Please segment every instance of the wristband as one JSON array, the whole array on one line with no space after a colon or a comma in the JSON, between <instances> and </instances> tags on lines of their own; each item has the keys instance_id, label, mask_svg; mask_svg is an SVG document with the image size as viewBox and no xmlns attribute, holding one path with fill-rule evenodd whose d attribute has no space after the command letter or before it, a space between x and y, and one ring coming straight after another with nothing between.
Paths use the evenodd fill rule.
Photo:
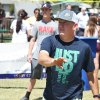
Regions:
<instances>
[{"instance_id":1,"label":"wristband","mask_svg":"<svg viewBox=\"0 0 100 100\"><path fill-rule=\"evenodd\" d=\"M96 95L94 95L93 98L100 98L100 94Z\"/></svg>"}]
</instances>

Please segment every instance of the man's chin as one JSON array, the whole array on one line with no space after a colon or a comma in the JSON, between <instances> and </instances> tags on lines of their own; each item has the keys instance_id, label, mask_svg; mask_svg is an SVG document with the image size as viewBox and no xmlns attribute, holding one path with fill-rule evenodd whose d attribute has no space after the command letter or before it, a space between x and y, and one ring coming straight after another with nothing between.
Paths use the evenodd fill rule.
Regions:
<instances>
[{"instance_id":1,"label":"man's chin","mask_svg":"<svg viewBox=\"0 0 100 100\"><path fill-rule=\"evenodd\" d=\"M48 15L44 15L42 16L46 18L47 16Z\"/></svg>"},{"instance_id":2,"label":"man's chin","mask_svg":"<svg viewBox=\"0 0 100 100\"><path fill-rule=\"evenodd\" d=\"M64 35L64 32L60 32L60 35Z\"/></svg>"}]
</instances>

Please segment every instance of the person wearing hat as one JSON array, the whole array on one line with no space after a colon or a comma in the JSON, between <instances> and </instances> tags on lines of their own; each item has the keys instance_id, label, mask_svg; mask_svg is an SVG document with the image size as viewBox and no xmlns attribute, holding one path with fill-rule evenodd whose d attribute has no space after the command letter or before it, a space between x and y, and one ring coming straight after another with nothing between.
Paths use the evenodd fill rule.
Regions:
<instances>
[{"instance_id":1,"label":"person wearing hat","mask_svg":"<svg viewBox=\"0 0 100 100\"><path fill-rule=\"evenodd\" d=\"M75 36L75 31L77 27L77 18L76 14L72 11L68 10L64 10L59 14L57 18L58 20L58 26L59 34L57 35L48 37L43 40L41 45L41 49L39 53L39 57L38 59L40 64L46 67L47 69L47 74L46 87L44 91L44 100L82 100L83 92L83 84L81 78L81 70L84 69L87 73L90 84L92 91L94 99L95 100L100 100L99 97L99 91L97 83L98 79L96 78L94 78L94 69L95 69L93 61L92 52L89 45L84 42Z\"/></svg>"},{"instance_id":2,"label":"person wearing hat","mask_svg":"<svg viewBox=\"0 0 100 100\"><path fill-rule=\"evenodd\" d=\"M35 23L35 27L34 25L32 32L32 36L33 36L31 40L30 39L28 54L28 62L32 63L31 64L31 76L27 90L26 94L25 95L21 100L29 100L30 93L31 93L34 86L36 82L36 79L40 79L41 77L43 67L39 64L38 63L38 55L40 50L40 46L43 39L49 36L57 34L58 30L58 24L52 20L51 19L51 7L50 3L47 2L43 4L41 8L43 17L42 20L39 21ZM34 46L35 41L37 45L35 46L35 50L33 54L32 55L32 51Z\"/></svg>"}]
</instances>

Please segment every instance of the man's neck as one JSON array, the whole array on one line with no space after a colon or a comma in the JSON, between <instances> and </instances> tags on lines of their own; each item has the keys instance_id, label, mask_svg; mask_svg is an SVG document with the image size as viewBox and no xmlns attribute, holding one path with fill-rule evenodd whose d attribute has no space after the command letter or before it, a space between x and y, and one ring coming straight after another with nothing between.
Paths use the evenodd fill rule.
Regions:
<instances>
[{"instance_id":1,"label":"man's neck","mask_svg":"<svg viewBox=\"0 0 100 100\"><path fill-rule=\"evenodd\" d=\"M50 22L51 21L51 17L43 17L43 21L46 22Z\"/></svg>"},{"instance_id":2,"label":"man's neck","mask_svg":"<svg viewBox=\"0 0 100 100\"><path fill-rule=\"evenodd\" d=\"M65 42L70 42L74 40L75 36L74 34L67 35L65 34L60 34L60 39Z\"/></svg>"}]
</instances>

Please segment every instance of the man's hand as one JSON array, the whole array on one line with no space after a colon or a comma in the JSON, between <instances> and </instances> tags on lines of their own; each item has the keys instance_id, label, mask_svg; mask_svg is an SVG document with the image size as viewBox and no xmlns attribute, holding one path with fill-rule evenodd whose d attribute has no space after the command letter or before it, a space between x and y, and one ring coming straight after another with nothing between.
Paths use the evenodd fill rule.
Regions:
<instances>
[{"instance_id":1,"label":"man's hand","mask_svg":"<svg viewBox=\"0 0 100 100\"><path fill-rule=\"evenodd\" d=\"M100 100L100 98L94 98L94 100Z\"/></svg>"},{"instance_id":2,"label":"man's hand","mask_svg":"<svg viewBox=\"0 0 100 100\"><path fill-rule=\"evenodd\" d=\"M62 57L58 58L53 60L54 65L56 65L61 68L63 69L63 66L62 66L65 61L66 63L66 59L65 59Z\"/></svg>"},{"instance_id":3,"label":"man's hand","mask_svg":"<svg viewBox=\"0 0 100 100\"><path fill-rule=\"evenodd\" d=\"M32 61L32 54L28 54L27 59L27 60L30 64Z\"/></svg>"}]
</instances>

